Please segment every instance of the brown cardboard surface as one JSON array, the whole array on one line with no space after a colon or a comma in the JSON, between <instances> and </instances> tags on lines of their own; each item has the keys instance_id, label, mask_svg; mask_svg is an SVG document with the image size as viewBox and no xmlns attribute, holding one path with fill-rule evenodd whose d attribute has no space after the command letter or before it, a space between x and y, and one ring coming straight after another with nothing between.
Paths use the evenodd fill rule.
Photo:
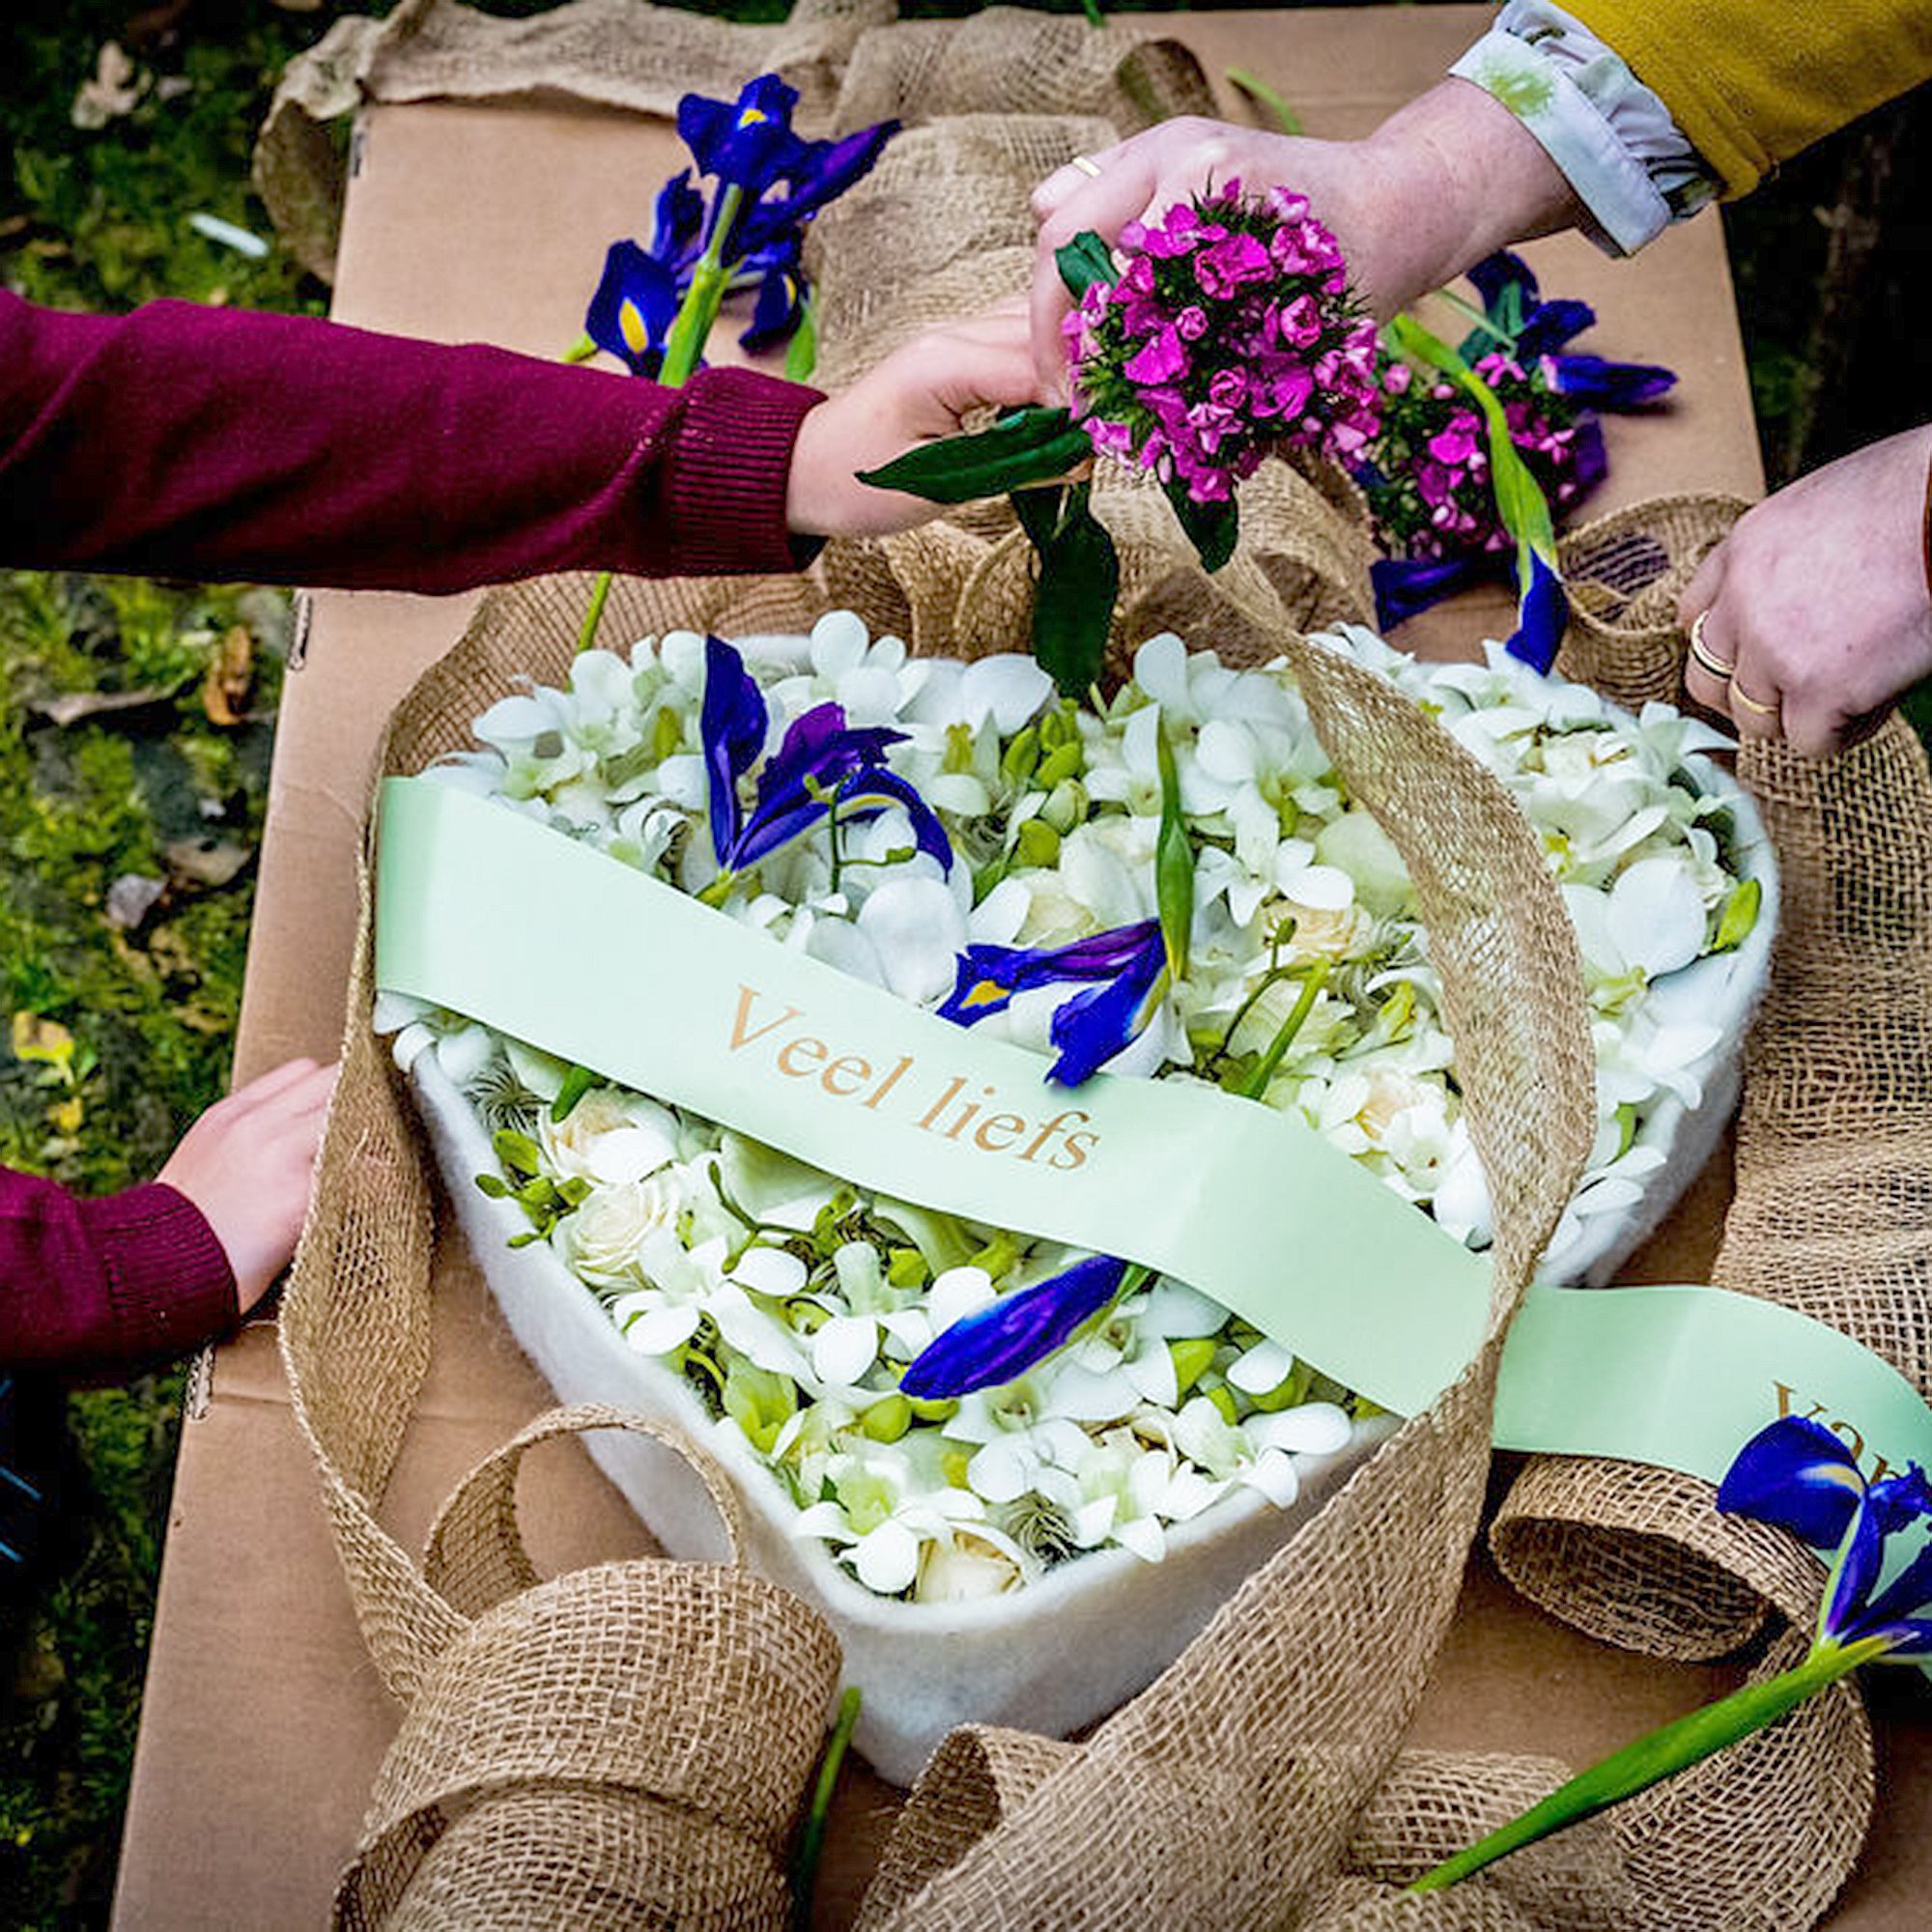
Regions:
<instances>
[{"instance_id":1,"label":"brown cardboard surface","mask_svg":"<svg viewBox=\"0 0 1932 1932\"><path fill-rule=\"evenodd\" d=\"M123 1857L115 1923L143 1932L320 1925L396 1718L358 1637L269 1328L259 1323L218 1354L208 1411L185 1429ZM362 120L345 227L335 313L341 320L441 338L482 338L548 355L574 340L608 241L647 226L654 186L678 162L666 127L607 112L527 102L379 108ZM355 913L354 864L369 758L383 718L422 668L458 637L470 602L332 593L314 597L301 663L286 683L238 1061L240 1078L294 1054L335 1051ZM1707 214L1622 266L1567 237L1530 250L1547 287L1593 300L1601 317L1591 347L1674 365L1683 380L1666 416L1612 426L1612 477L1603 506L1671 489L1758 492L1762 482L1719 221ZM1581 1760L1704 1697L1722 1672L1671 1667L1601 1649L1526 1608L1478 1561L1417 1741L1553 1751ZM1316 134L1357 134L1436 76L1491 15L1474 7L1179 14L1172 23L1216 76L1238 64L1281 89ZM414 1543L453 1481L549 1400L497 1321L472 1265L453 1239L439 1250L435 1364L386 1507L390 1523ZM1922 1923L1932 1797L1924 1700L1915 1685L1885 1688L1889 1800L1861 1876L1833 1924L1866 1932ZM526 1528L540 1558L554 1568L648 1548L630 1512L573 1446L536 1456L523 1485ZM892 1791L855 1765L841 1787L819 1903L820 1926L846 1924L895 1802ZM1702 1279L1727 1192L1721 1154L1633 1270L1634 1278ZM1465 646L1491 612L1478 607L1428 628L1429 648Z\"/></svg>"}]
</instances>

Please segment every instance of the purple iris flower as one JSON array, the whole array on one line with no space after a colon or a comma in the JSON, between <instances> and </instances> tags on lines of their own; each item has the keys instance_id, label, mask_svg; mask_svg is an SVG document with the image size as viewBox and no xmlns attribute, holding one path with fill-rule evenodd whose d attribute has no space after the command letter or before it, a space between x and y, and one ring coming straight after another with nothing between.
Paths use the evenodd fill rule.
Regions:
<instances>
[{"instance_id":1,"label":"purple iris flower","mask_svg":"<svg viewBox=\"0 0 1932 1932\"><path fill-rule=\"evenodd\" d=\"M1519 566L1518 627L1506 642L1505 651L1545 674L1552 666L1568 620L1570 605L1560 575L1550 560L1535 549L1525 545ZM1526 561L1527 576L1520 574Z\"/></svg>"},{"instance_id":2,"label":"purple iris flower","mask_svg":"<svg viewBox=\"0 0 1932 1932\"><path fill-rule=\"evenodd\" d=\"M900 1390L914 1399L943 1399L1012 1380L1070 1339L1080 1326L1118 1297L1127 1280L1128 1263L1097 1254L1082 1260L1049 1279L1001 1296L975 1313L952 1323L919 1354L901 1378Z\"/></svg>"},{"instance_id":3,"label":"purple iris flower","mask_svg":"<svg viewBox=\"0 0 1932 1932\"><path fill-rule=\"evenodd\" d=\"M684 293L676 269L630 241L618 241L608 250L602 277L585 314L584 331L598 347L619 357L634 374L654 378L662 363L666 339Z\"/></svg>"},{"instance_id":4,"label":"purple iris flower","mask_svg":"<svg viewBox=\"0 0 1932 1932\"><path fill-rule=\"evenodd\" d=\"M1481 298L1491 328L1472 331L1460 351L1472 363L1495 348L1498 333L1508 342L1513 358L1526 367L1540 361L1548 387L1586 408L1627 412L1650 404L1675 384L1675 373L1663 366L1614 362L1597 355L1569 354L1565 345L1598 319L1589 304L1574 299L1542 300L1535 273L1514 251L1498 250L1467 271Z\"/></svg>"},{"instance_id":5,"label":"purple iris flower","mask_svg":"<svg viewBox=\"0 0 1932 1932\"><path fill-rule=\"evenodd\" d=\"M802 317L806 285L801 262L805 223L871 168L899 124L890 121L835 141L804 141L790 128L798 92L772 73L749 82L734 103L688 94L680 100L676 124L701 174L740 192L731 227L719 243L726 296L755 292L753 314L739 345L753 354L790 336ZM662 364L666 338L709 242L716 211L684 169L658 193L650 247L620 241L608 253L603 279L586 314L585 332L599 347L620 357L636 373L654 378Z\"/></svg>"},{"instance_id":6,"label":"purple iris flower","mask_svg":"<svg viewBox=\"0 0 1932 1932\"><path fill-rule=\"evenodd\" d=\"M1835 1554L1834 1570L1819 1622L1819 1639L1844 1646L1875 1637L1885 1639L1889 1659L1932 1655L1932 1487L1916 1463L1903 1474L1866 1483L1849 1448L1834 1433L1813 1420L1787 1415L1759 1432L1739 1453L1718 1492L1718 1509L1786 1527L1815 1548Z\"/></svg>"},{"instance_id":7,"label":"purple iris flower","mask_svg":"<svg viewBox=\"0 0 1932 1932\"><path fill-rule=\"evenodd\" d=\"M1060 1055L1046 1078L1068 1088L1082 1083L1142 1033L1155 1010L1167 961L1159 920L1152 919L1091 935L1058 948L1035 949L971 945L958 956L954 988L938 1010L939 1016L965 1027L1006 1009L1019 992L1055 984L1083 984L1087 988L1065 1001L1054 1014L1050 1037Z\"/></svg>"},{"instance_id":8,"label":"purple iris flower","mask_svg":"<svg viewBox=\"0 0 1932 1932\"><path fill-rule=\"evenodd\" d=\"M841 705L826 702L797 717L759 775L753 810L744 815L738 786L763 751L770 722L763 696L735 647L713 636L706 645L706 678L699 722L706 770L714 854L725 877L751 867L841 808L857 805L867 808L847 814L848 822L870 817L886 804L900 804L911 821L917 847L950 870L953 855L945 829L912 784L885 765L886 749L907 735L887 727L848 727Z\"/></svg>"}]
</instances>

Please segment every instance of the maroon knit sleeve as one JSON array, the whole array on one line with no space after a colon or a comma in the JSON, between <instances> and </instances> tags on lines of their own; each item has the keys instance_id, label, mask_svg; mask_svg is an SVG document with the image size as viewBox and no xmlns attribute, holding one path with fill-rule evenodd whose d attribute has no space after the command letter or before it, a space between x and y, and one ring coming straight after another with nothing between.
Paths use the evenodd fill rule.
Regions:
<instances>
[{"instance_id":1,"label":"maroon knit sleeve","mask_svg":"<svg viewBox=\"0 0 1932 1932\"><path fill-rule=\"evenodd\" d=\"M100 1199L83 1200L51 1182L0 1167L0 1365L46 1367L76 1377L110 1375L182 1355L231 1328L239 1318L237 1288L225 1252L205 1218L184 1196L166 1183L151 1182Z\"/></svg>"},{"instance_id":2,"label":"maroon knit sleeve","mask_svg":"<svg viewBox=\"0 0 1932 1932\"><path fill-rule=\"evenodd\" d=\"M784 485L799 423L820 394L746 369L701 371L680 390L475 345L442 346L316 320L158 301L118 318L49 311L0 291L0 540L6 563L339 587L451 591L569 567L651 575L791 570L810 552L788 536Z\"/></svg>"}]
</instances>

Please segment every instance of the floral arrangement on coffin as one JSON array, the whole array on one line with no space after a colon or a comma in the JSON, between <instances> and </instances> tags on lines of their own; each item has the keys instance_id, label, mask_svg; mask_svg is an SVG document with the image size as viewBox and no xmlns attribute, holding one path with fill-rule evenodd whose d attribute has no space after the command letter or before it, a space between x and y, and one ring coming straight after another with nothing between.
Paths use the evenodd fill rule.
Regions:
<instances>
[{"instance_id":1,"label":"floral arrangement on coffin","mask_svg":"<svg viewBox=\"0 0 1932 1932\"><path fill-rule=\"evenodd\" d=\"M1483 410L1465 384L1393 355L1380 366L1380 432L1351 469L1367 497L1384 556L1373 568L1378 626L1385 632L1430 605L1476 582L1509 577L1517 540L1502 519L1492 472L1490 436ZM1502 250L1469 270L1484 305L1456 355L1499 404L1512 443L1558 522L1595 490L1607 469L1600 414L1647 409L1672 386L1675 375L1658 365L1624 363L1569 349L1570 341L1595 322L1594 310L1577 299L1543 299L1534 274L1519 256Z\"/></svg>"},{"instance_id":2,"label":"floral arrangement on coffin","mask_svg":"<svg viewBox=\"0 0 1932 1932\"><path fill-rule=\"evenodd\" d=\"M1075 707L1028 657L929 661L837 611L805 639L727 642L685 633L576 658L569 686L505 697L475 723L482 747L433 771L668 881L731 918L957 1022L994 1029L1043 1055L1045 1078L1074 1085L1093 1071L1209 1082L1293 1113L1472 1247L1488 1240L1487 1189L1462 1113L1428 946L1395 848L1339 783L1285 667L1238 672L1164 636L1141 647L1132 679L1101 706ZM1305 1470L1359 1439L1371 1409L1195 1291L1115 1262L888 1200L448 1013L386 996L377 1018L405 1066L428 1053L492 1132L498 1167L477 1180L598 1297L616 1332L741 1434L791 1500L796 1537L821 1539L867 1591L926 1603L1027 1588L1080 1552L1115 1547L1151 1561L1216 1503L1245 1489L1287 1508ZM1769 937L1768 865L1748 804L1696 755L1718 737L1662 705L1634 719L1492 648L1486 665L1424 666L1351 629L1326 641L1391 675L1499 777L1538 830L1580 932L1600 1065L1601 1134L1548 1262L1553 1278L1574 1278L1609 1251L1636 1209L1676 1184L1654 1123L1696 1105L1728 1048L1714 1009L1741 1019Z\"/></svg>"}]
</instances>

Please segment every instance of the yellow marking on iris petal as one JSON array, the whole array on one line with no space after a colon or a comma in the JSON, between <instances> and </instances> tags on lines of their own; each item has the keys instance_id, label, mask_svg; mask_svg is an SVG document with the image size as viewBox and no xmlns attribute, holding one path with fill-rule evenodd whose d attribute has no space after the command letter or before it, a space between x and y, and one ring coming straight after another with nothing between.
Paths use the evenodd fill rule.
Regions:
<instances>
[{"instance_id":1,"label":"yellow marking on iris petal","mask_svg":"<svg viewBox=\"0 0 1932 1932\"><path fill-rule=\"evenodd\" d=\"M742 128L764 122L769 118L763 111L754 107L748 107L741 113L737 125Z\"/></svg>"},{"instance_id":2,"label":"yellow marking on iris petal","mask_svg":"<svg viewBox=\"0 0 1932 1932\"><path fill-rule=\"evenodd\" d=\"M989 980L982 980L975 984L964 996L960 1003L961 1007L968 1009L993 1004L1006 997L1008 989Z\"/></svg>"},{"instance_id":3,"label":"yellow marking on iris petal","mask_svg":"<svg viewBox=\"0 0 1932 1932\"><path fill-rule=\"evenodd\" d=\"M618 318L620 330L624 340L634 354L642 355L649 347L648 328L640 312L633 301L626 299L620 305Z\"/></svg>"}]
</instances>

